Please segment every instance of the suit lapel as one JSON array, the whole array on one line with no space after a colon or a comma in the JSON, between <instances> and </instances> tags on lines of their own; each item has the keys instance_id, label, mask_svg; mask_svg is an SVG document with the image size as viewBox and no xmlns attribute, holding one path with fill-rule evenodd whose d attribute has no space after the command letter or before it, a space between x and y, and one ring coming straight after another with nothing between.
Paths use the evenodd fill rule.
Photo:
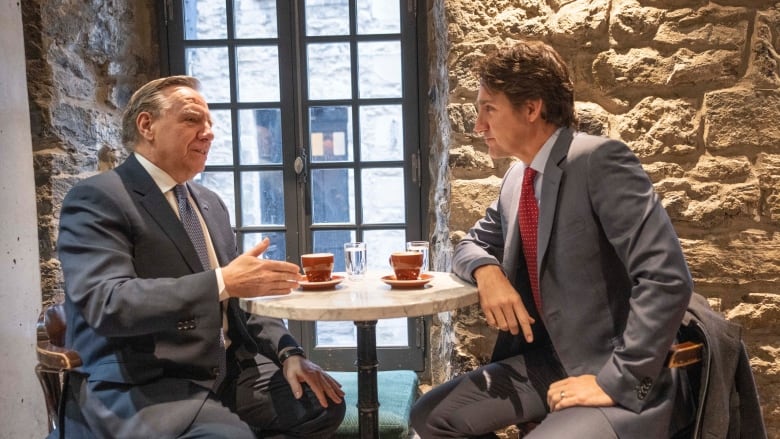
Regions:
<instances>
[{"instance_id":1,"label":"suit lapel","mask_svg":"<svg viewBox=\"0 0 780 439\"><path fill-rule=\"evenodd\" d=\"M560 184L563 172L559 166L560 162L565 158L568 153L573 137L572 129L564 128L553 146L552 150L545 166L541 196L541 203L539 215L537 250L538 248L537 263L537 270L541 281L542 271L542 266L548 247L555 215L555 209L558 203L558 196Z\"/></svg>"},{"instance_id":2,"label":"suit lapel","mask_svg":"<svg viewBox=\"0 0 780 439\"><path fill-rule=\"evenodd\" d=\"M173 244L179 251L193 272L202 271L201 265L197 253L180 221L165 197L146 170L140 164L132 153L121 166L117 167L116 171L122 180L124 185L150 217L158 224L165 234L169 236Z\"/></svg>"}]
</instances>

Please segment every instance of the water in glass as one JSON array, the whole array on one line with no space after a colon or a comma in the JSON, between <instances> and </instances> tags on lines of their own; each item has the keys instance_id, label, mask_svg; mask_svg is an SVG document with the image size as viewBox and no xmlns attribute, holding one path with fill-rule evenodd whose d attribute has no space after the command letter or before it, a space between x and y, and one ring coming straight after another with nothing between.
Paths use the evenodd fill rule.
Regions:
<instances>
[{"instance_id":1,"label":"water in glass","mask_svg":"<svg viewBox=\"0 0 780 439\"><path fill-rule=\"evenodd\" d=\"M350 280L359 280L363 278L366 272L367 267L366 254L366 245L362 242L352 242L344 244L345 270Z\"/></svg>"},{"instance_id":2,"label":"water in glass","mask_svg":"<svg viewBox=\"0 0 780 439\"><path fill-rule=\"evenodd\" d=\"M414 251L423 253L423 262L421 270L421 273L427 272L429 269L429 241L411 241L406 243L406 247L407 251Z\"/></svg>"}]
</instances>

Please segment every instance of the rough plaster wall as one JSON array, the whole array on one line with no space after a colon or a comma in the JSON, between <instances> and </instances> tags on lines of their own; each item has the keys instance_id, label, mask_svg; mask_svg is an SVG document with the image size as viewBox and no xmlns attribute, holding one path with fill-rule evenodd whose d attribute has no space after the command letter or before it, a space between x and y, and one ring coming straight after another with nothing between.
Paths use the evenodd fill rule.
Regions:
<instances>
[{"instance_id":1,"label":"rough plaster wall","mask_svg":"<svg viewBox=\"0 0 780 439\"><path fill-rule=\"evenodd\" d=\"M433 9L445 7L449 58L443 68L448 72L448 100L431 104L448 112L449 123L432 123L431 136L447 135L451 170L450 233L454 244L480 216L494 196L508 162L492 163L481 140L473 134L477 81L469 71L473 61L487 50L506 41L524 37L544 40L552 45L571 63L582 130L623 139L640 157L677 229L699 293L706 295L730 319L742 323L771 438L780 434L780 334L776 328L780 315L780 160L780 5L777 1L611 0L571 1L559 0L432 0ZM445 322L443 335L432 352L454 352L448 360L454 374L486 361L496 335L486 328L478 306L458 312L452 321ZM455 338L453 349L445 348Z\"/></svg>"}]
</instances>

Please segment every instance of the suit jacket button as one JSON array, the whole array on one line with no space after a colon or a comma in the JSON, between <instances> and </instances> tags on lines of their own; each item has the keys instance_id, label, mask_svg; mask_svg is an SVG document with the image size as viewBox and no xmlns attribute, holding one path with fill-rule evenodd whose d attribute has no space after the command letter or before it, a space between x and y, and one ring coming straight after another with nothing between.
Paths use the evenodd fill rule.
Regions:
<instances>
[{"instance_id":1,"label":"suit jacket button","mask_svg":"<svg viewBox=\"0 0 780 439\"><path fill-rule=\"evenodd\" d=\"M214 367L213 369L212 367L211 374L213 378L215 378L219 375L219 371L220 371L218 367Z\"/></svg>"},{"instance_id":2,"label":"suit jacket button","mask_svg":"<svg viewBox=\"0 0 780 439\"><path fill-rule=\"evenodd\" d=\"M649 393L653 383L651 378L645 377L636 388L637 398L640 400L644 400Z\"/></svg>"}]
</instances>

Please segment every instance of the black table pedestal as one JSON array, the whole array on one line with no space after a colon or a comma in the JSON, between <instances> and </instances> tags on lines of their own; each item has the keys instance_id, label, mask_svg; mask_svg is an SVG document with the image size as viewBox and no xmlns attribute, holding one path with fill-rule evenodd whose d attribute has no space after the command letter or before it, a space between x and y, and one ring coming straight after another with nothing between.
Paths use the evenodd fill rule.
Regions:
<instances>
[{"instance_id":1,"label":"black table pedestal","mask_svg":"<svg viewBox=\"0 0 780 439\"><path fill-rule=\"evenodd\" d=\"M378 365L376 345L376 329L377 319L368 321L354 321L357 328L357 357L358 379L358 399L359 431L361 439L379 439L378 389L377 378Z\"/></svg>"}]
</instances>

